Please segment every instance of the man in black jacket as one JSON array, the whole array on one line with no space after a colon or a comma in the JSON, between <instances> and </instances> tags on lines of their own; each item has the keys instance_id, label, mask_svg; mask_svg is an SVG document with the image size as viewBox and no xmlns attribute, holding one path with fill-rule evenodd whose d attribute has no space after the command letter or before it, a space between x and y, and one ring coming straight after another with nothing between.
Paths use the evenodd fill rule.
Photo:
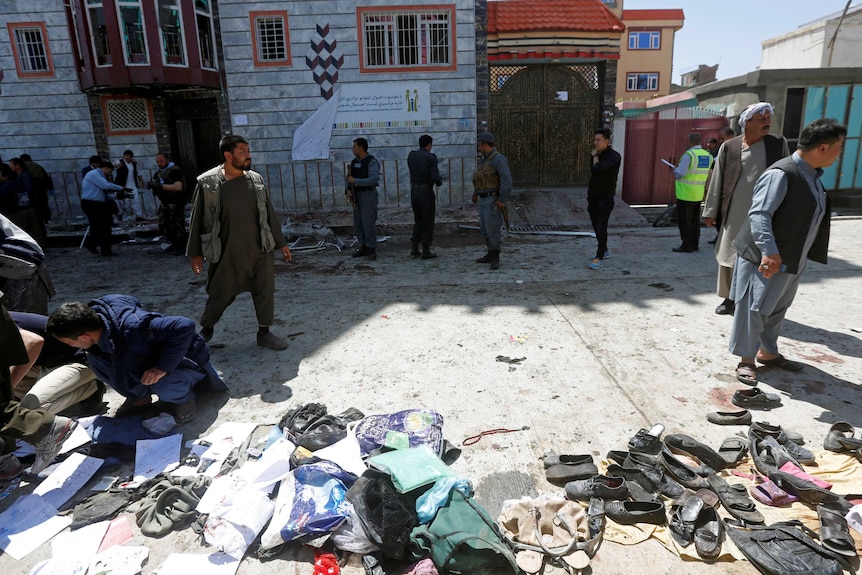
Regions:
<instances>
[{"instance_id":1,"label":"man in black jacket","mask_svg":"<svg viewBox=\"0 0 862 575\"><path fill-rule=\"evenodd\" d=\"M139 174L137 168L137 161L134 157L133 151L128 149L123 152L123 157L118 164L114 176L114 183L125 187L134 190L126 205L131 207L137 222L146 221L143 203L143 196L138 189Z\"/></svg>"},{"instance_id":2,"label":"man in black jacket","mask_svg":"<svg viewBox=\"0 0 862 575\"><path fill-rule=\"evenodd\" d=\"M426 134L419 137L419 149L411 151L408 156L407 161L410 172L411 192L411 204L414 215L414 224L411 242L412 240L411 258L432 259L438 257L430 249L433 237L433 230L435 221L436 201L433 185L442 186L442 179L439 173L437 156L431 152L433 138ZM419 246L420 241L424 250L420 255Z\"/></svg>"},{"instance_id":3,"label":"man in black jacket","mask_svg":"<svg viewBox=\"0 0 862 575\"><path fill-rule=\"evenodd\" d=\"M610 141L611 131L607 128L600 128L594 131L593 143L594 147L591 151L591 175L588 187L588 211L598 244L595 258L590 261L588 268L596 270L603 267L603 260L611 256L607 246L607 234L609 218L614 206L614 199L618 174L621 164L621 155L611 148Z\"/></svg>"}]
</instances>

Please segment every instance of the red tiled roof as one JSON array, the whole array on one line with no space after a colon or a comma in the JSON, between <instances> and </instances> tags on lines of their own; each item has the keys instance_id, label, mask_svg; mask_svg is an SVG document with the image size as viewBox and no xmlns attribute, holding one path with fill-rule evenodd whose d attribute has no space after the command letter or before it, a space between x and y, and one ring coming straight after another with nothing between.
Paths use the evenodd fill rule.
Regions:
<instances>
[{"instance_id":1,"label":"red tiled roof","mask_svg":"<svg viewBox=\"0 0 862 575\"><path fill-rule=\"evenodd\" d=\"M545 30L607 32L622 32L626 25L616 16L602 5L601 0L499 0L488 2L488 33L494 33Z\"/></svg>"},{"instance_id":2,"label":"red tiled roof","mask_svg":"<svg viewBox=\"0 0 862 575\"><path fill-rule=\"evenodd\" d=\"M685 20L684 11L681 9L638 9L636 10L623 10L623 15L622 17L624 21L641 20Z\"/></svg>"}]
</instances>

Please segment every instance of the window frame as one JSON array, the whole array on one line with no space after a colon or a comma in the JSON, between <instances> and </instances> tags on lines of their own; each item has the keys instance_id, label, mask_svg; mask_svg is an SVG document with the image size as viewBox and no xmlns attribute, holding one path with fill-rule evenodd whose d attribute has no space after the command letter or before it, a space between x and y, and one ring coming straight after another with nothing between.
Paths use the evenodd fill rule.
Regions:
<instances>
[{"instance_id":1,"label":"window frame","mask_svg":"<svg viewBox=\"0 0 862 575\"><path fill-rule=\"evenodd\" d=\"M633 51L648 50L661 50L661 31L651 30L629 30L628 49ZM648 34L648 47L640 47L640 37L644 34ZM634 48L632 40L637 39Z\"/></svg>"},{"instance_id":2,"label":"window frame","mask_svg":"<svg viewBox=\"0 0 862 575\"><path fill-rule=\"evenodd\" d=\"M626 76L626 92L655 92L659 90L660 72L628 72ZM633 77L635 81L635 87L637 84L637 77L640 76L655 77L655 87L649 87L644 89L630 88L630 83Z\"/></svg>"},{"instance_id":3,"label":"window frame","mask_svg":"<svg viewBox=\"0 0 862 575\"><path fill-rule=\"evenodd\" d=\"M51 77L55 76L55 72L53 60L45 22L34 22L8 22L7 27L10 37L10 42L17 72L18 79ZM48 68L44 70L30 71L23 69L22 53L20 53L16 35L17 31L24 29L38 29L41 36L41 44L44 49L44 57Z\"/></svg>"},{"instance_id":4,"label":"window frame","mask_svg":"<svg viewBox=\"0 0 862 575\"><path fill-rule=\"evenodd\" d=\"M94 66L102 68L112 66L113 62L113 56L111 52L111 45L107 38L107 22L105 19L105 13L103 5L100 0L85 0L84 5L84 9L86 13L87 27L87 31L90 38L90 47L92 52L93 62ZM105 24L105 33L106 31L105 45L107 49L105 56L106 63L102 64L99 63L99 52L97 48L97 39L96 30L93 25L92 11L99 10L102 14L102 19Z\"/></svg>"},{"instance_id":5,"label":"window frame","mask_svg":"<svg viewBox=\"0 0 862 575\"><path fill-rule=\"evenodd\" d=\"M457 71L457 12L454 4L431 4L427 5L366 6L356 8L357 22L357 30L360 73L436 72ZM369 65L366 61L366 39L365 18L369 15L391 15L395 17L408 15L412 13L427 13L431 12L447 12L449 64L436 64L389 65L383 66ZM421 44L417 46L419 58L422 57L423 48ZM392 34L398 36L398 30L393 28ZM426 52L430 46L425 46Z\"/></svg>"},{"instance_id":6,"label":"window frame","mask_svg":"<svg viewBox=\"0 0 862 575\"><path fill-rule=\"evenodd\" d=\"M105 128L107 136L120 136L133 135L156 134L156 128L152 103L149 99L134 95L122 94L106 95L100 97L100 103L103 117L105 120ZM121 130L112 130L111 119L108 107L108 102L118 100L143 100L147 110L149 127L145 129Z\"/></svg>"},{"instance_id":7,"label":"window frame","mask_svg":"<svg viewBox=\"0 0 862 575\"><path fill-rule=\"evenodd\" d=\"M144 16L142 0L116 0L116 9L120 38L122 46L123 59L125 66L147 66L151 65L151 51L148 44L147 37L147 24ZM141 29L140 31L143 47L145 51L145 60L138 62L132 62L129 44L126 40L125 27L123 19L123 8L130 8L137 7L140 17ZM159 29L159 34L161 37L161 32Z\"/></svg>"},{"instance_id":8,"label":"window frame","mask_svg":"<svg viewBox=\"0 0 862 575\"><path fill-rule=\"evenodd\" d=\"M198 42L200 63L201 67L208 70L218 70L218 58L215 34L214 19L212 13L212 4L210 0L207 4L207 12L198 9L196 1L195 4L195 24ZM204 52L201 40L201 32L199 22L200 17L206 18L207 22L210 42L211 58L211 65L207 66L204 62Z\"/></svg>"},{"instance_id":9,"label":"window frame","mask_svg":"<svg viewBox=\"0 0 862 575\"><path fill-rule=\"evenodd\" d=\"M253 53L254 67L292 66L292 59L290 45L290 33L288 12L285 10L275 10L273 11L257 11L249 12L250 27ZM284 36L285 56L284 60L261 60L259 57L260 53L258 44L257 19L263 17L280 17L282 21Z\"/></svg>"},{"instance_id":10,"label":"window frame","mask_svg":"<svg viewBox=\"0 0 862 575\"><path fill-rule=\"evenodd\" d=\"M181 0L155 0L155 7L157 18L157 25L159 33L159 42L161 50L162 60L163 65L173 67L180 67L188 68L188 52L186 44L185 32L183 24L183 17L182 4ZM168 58L165 33L161 19L162 11L161 2L166 1L172 3L171 10L176 10L179 19L178 34L179 38L178 40L182 61L178 63L169 61Z\"/></svg>"}]
</instances>

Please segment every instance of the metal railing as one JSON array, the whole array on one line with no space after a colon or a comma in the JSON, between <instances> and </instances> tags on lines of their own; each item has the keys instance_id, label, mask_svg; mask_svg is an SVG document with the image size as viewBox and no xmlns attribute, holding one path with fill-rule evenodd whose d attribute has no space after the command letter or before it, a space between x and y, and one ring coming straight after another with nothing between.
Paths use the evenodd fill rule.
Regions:
<instances>
[{"instance_id":1,"label":"metal railing","mask_svg":"<svg viewBox=\"0 0 862 575\"><path fill-rule=\"evenodd\" d=\"M253 166L263 177L267 184L275 208L281 212L350 209L344 193L344 175L347 171L348 162L314 161L283 164L265 164ZM472 176L476 166L475 158L439 158L439 171L445 182L437 190L437 204L443 206L450 206L469 202L472 192ZM381 207L410 205L410 182L406 159L380 160L381 172L378 189ZM53 213L60 217L75 217L83 214L80 207L81 179L80 172L64 172L52 174L55 187L50 199ZM155 199L149 191L143 190L144 202L149 211L154 211ZM143 181L148 181L152 172L138 169ZM189 182L193 178L187 175Z\"/></svg>"}]
</instances>

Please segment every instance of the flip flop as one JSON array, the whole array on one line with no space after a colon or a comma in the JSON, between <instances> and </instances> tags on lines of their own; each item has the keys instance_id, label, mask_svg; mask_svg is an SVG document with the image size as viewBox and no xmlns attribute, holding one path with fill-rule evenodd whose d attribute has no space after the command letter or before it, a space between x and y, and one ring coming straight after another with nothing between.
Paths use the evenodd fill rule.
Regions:
<instances>
[{"instance_id":1,"label":"flip flop","mask_svg":"<svg viewBox=\"0 0 862 575\"><path fill-rule=\"evenodd\" d=\"M744 384L753 386L757 385L756 365L751 363L741 362L737 365L736 372L736 377L738 381Z\"/></svg>"},{"instance_id":2,"label":"flip flop","mask_svg":"<svg viewBox=\"0 0 862 575\"><path fill-rule=\"evenodd\" d=\"M729 437L723 441L718 451L719 456L726 462L728 466L734 466L745 457L748 451L748 442L739 437Z\"/></svg>"},{"instance_id":3,"label":"flip flop","mask_svg":"<svg viewBox=\"0 0 862 575\"><path fill-rule=\"evenodd\" d=\"M766 366L780 369L792 372L799 372L803 370L806 364L790 360L779 354L777 357L770 359L764 359L756 358L756 361Z\"/></svg>"}]
</instances>

